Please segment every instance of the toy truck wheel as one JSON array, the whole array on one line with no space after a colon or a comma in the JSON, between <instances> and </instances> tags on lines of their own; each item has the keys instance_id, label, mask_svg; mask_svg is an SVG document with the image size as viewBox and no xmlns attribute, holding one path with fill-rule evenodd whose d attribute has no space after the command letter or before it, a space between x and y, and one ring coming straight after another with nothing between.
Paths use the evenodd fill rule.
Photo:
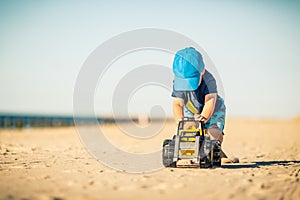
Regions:
<instances>
[{"instance_id":1,"label":"toy truck wheel","mask_svg":"<svg viewBox=\"0 0 300 200\"><path fill-rule=\"evenodd\" d=\"M164 140L163 145L163 150L162 154L163 164L165 167L176 167L176 162L173 161L174 156L174 152L175 142L174 140L166 139L168 140Z\"/></svg>"},{"instance_id":2,"label":"toy truck wheel","mask_svg":"<svg viewBox=\"0 0 300 200\"><path fill-rule=\"evenodd\" d=\"M213 148L213 159L212 163L213 161L213 166L220 167L221 165L221 146L218 140L214 145Z\"/></svg>"},{"instance_id":3,"label":"toy truck wheel","mask_svg":"<svg viewBox=\"0 0 300 200\"><path fill-rule=\"evenodd\" d=\"M200 164L200 168L211 168L212 166L212 164L208 157L204 157L200 159L200 163L198 164Z\"/></svg>"}]
</instances>

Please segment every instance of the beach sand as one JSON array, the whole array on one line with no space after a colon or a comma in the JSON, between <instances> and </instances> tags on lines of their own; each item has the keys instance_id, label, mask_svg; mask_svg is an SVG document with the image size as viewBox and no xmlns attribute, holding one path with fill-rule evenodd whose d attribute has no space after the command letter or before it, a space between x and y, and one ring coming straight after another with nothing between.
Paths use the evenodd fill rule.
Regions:
<instances>
[{"instance_id":1,"label":"beach sand","mask_svg":"<svg viewBox=\"0 0 300 200\"><path fill-rule=\"evenodd\" d=\"M286 120L260 120L228 119L226 126L223 147L224 151L231 156L239 157L241 163L225 165L221 168L209 169L195 169L163 168L154 172L133 174L122 172L106 167L91 156L83 146L77 132L76 127L54 128L31 128L20 130L0 130L0 199L40 199L44 200L75 199L140 199L144 200L151 199L240 199L300 199L300 119ZM164 138L170 138L176 130L175 124L168 121L161 133L147 140L133 139L121 133L116 125L104 125L103 129L106 135L113 144L126 151L134 153L144 153L160 149ZM94 127L86 127L87 131Z\"/></svg>"}]
</instances>

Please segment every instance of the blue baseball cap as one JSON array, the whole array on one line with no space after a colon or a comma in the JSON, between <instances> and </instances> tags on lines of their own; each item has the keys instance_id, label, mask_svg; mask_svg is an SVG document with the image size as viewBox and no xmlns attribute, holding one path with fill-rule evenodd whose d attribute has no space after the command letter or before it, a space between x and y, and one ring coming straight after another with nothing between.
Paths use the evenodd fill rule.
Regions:
<instances>
[{"instance_id":1,"label":"blue baseball cap","mask_svg":"<svg viewBox=\"0 0 300 200\"><path fill-rule=\"evenodd\" d=\"M175 56L173 63L174 83L174 89L178 91L193 91L197 89L198 88L200 79L200 75L204 68L204 64L202 56L197 50L192 47L189 47L178 51Z\"/></svg>"}]
</instances>

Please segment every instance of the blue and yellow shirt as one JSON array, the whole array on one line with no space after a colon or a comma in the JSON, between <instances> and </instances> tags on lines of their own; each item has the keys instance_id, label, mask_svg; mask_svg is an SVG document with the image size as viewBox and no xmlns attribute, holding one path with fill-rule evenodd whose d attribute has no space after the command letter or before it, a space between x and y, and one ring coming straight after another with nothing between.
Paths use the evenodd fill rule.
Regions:
<instances>
[{"instance_id":1,"label":"blue and yellow shirt","mask_svg":"<svg viewBox=\"0 0 300 200\"><path fill-rule=\"evenodd\" d=\"M204 106L205 101L205 97L207 94L218 93L217 88L216 80L210 72L206 70L202 78L202 80L200 84L196 90L194 91L176 91L173 86L172 98L173 97L184 99L184 116L192 116L195 114L199 114L201 113ZM218 95L215 106L214 113L220 111L220 109L224 109L225 108L224 104L224 100Z\"/></svg>"}]
</instances>

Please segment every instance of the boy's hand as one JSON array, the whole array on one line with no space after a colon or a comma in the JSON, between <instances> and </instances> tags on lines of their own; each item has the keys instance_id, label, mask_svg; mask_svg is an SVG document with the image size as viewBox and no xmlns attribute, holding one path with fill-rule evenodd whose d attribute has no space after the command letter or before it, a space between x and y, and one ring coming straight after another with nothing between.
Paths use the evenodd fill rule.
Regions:
<instances>
[{"instance_id":1,"label":"boy's hand","mask_svg":"<svg viewBox=\"0 0 300 200\"><path fill-rule=\"evenodd\" d=\"M196 114L195 113L194 118L199 120L200 121L204 122L205 124L207 122L207 118L202 115Z\"/></svg>"}]
</instances>

